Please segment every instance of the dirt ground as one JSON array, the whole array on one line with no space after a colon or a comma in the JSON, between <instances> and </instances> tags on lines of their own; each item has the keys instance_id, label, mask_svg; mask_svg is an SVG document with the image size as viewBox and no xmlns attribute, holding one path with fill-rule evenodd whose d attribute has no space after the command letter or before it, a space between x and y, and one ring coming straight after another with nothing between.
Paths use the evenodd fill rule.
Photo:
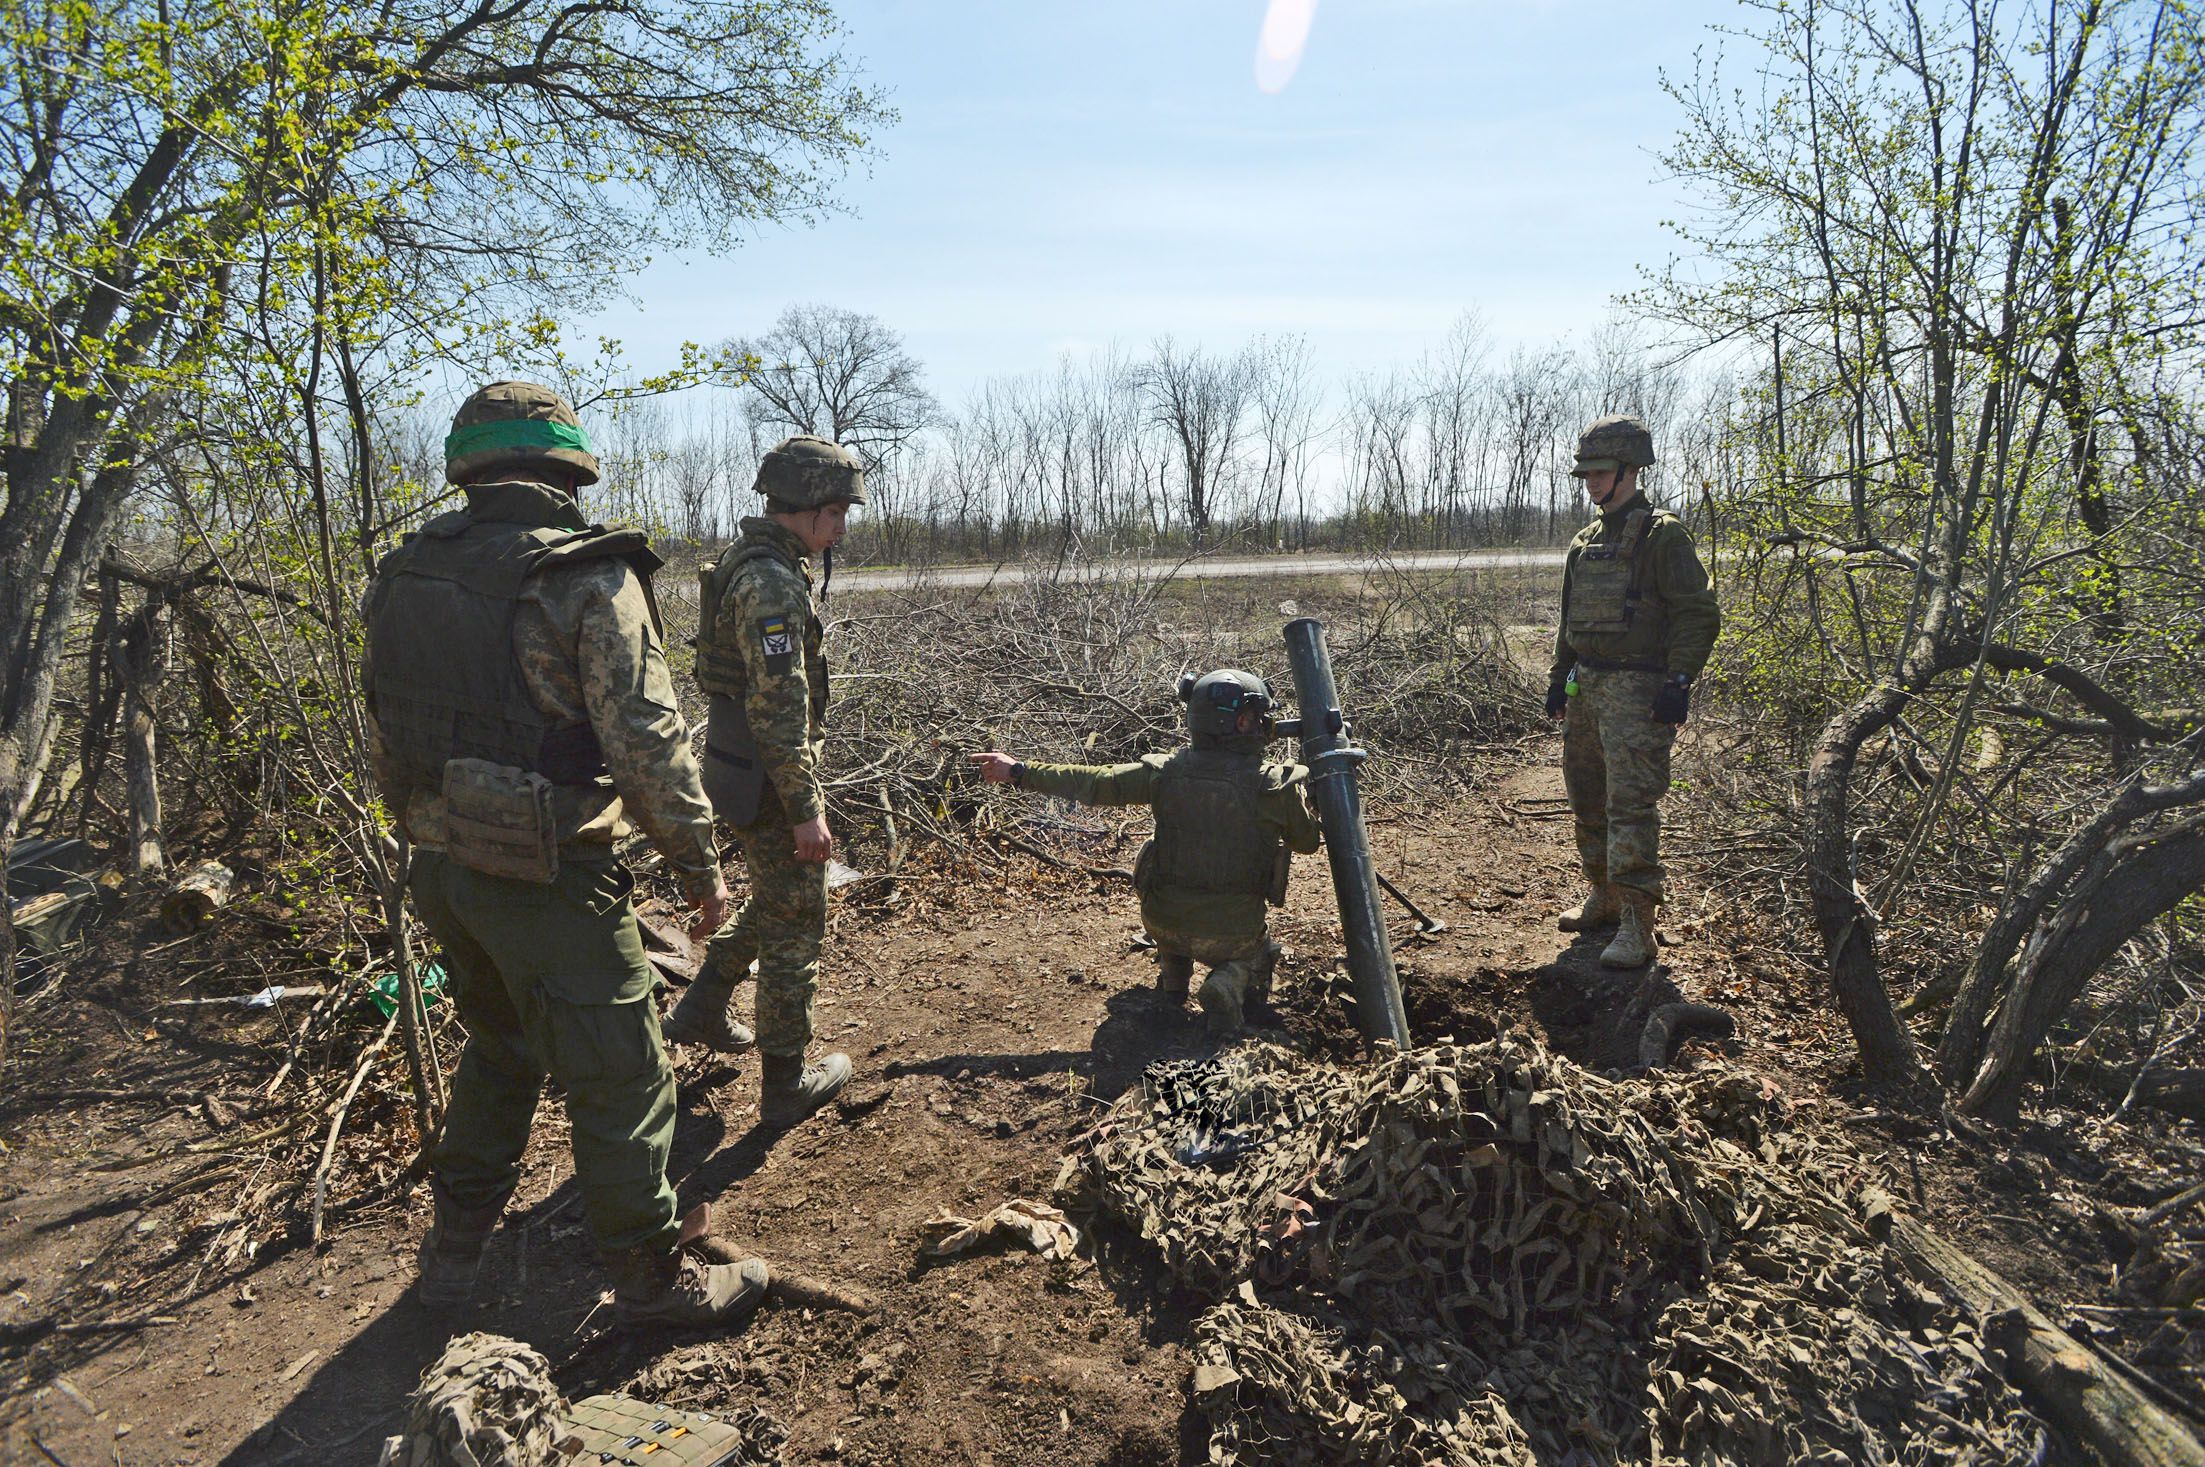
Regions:
<instances>
[{"instance_id":1,"label":"dirt ground","mask_svg":"<svg viewBox=\"0 0 2205 1467\"><path fill-rule=\"evenodd\" d=\"M871 1318L770 1309L732 1336L609 1329L572 1182L560 1103L545 1100L523 1180L467 1315L432 1318L407 1296L427 1189L340 1211L319 1248L299 1224L241 1238L231 1202L287 1178L231 1168L214 1187L164 1186L213 1156L257 1156L285 1112L251 1110L290 1044L285 1015L154 1005L207 990L210 974L275 981L299 951L265 920L234 911L197 939L169 942L145 916L121 917L26 1021L23 1057L0 1121L0 1367L6 1395L0 1452L11 1463L370 1462L422 1369L459 1329L498 1330L540 1347L570 1397L623 1386L677 1405L762 1407L788 1428L787 1461L1163 1464L1206 1461L1204 1425L1188 1405L1188 1312L1129 1249L1062 1264L1000 1251L922 1264L921 1225L944 1208L969 1216L1015 1196L1046 1200L1065 1147L1153 1061L1208 1050L1198 1014L1158 1003L1125 883L1016 857L973 878L919 865L839 902L824 969L818 1033L858 1062L851 1102L775 1139L755 1130L757 1062L679 1053L681 1116L672 1166L683 1203L713 1202L718 1228L772 1260L866 1289L881 1305ZM1894 1192L2065 1318L2071 1305L2109 1302L2112 1270L2127 1259L2107 1210L2158 1200L2169 1159L2195 1155L2195 1136L2152 1120L2114 1135L2073 1111L2039 1112L2016 1134L1971 1136L1857 1098L1842 1026L1808 975L1732 946L1698 908L1698 877L1687 863L1663 922L1670 944L1652 982L1734 1010L1742 1032L1729 1049L1888 1173ZM1439 810L1373 809L1378 864L1448 928L1428 941L1393 913L1414 1031L1470 1037L1526 1025L1586 1064L1611 1063L1618 1013L1647 1001L1644 980L1607 974L1551 921L1576 884L1551 741L1487 765L1469 797ZM1282 927L1291 952L1276 995L1280 1023L1305 1043L1346 1054L1337 929L1322 861L1299 862ZM1128 865L1139 827L1028 801L1023 836L1079 865ZM341 1195L405 1159L405 1127L386 1098L352 1117Z\"/></svg>"}]
</instances>

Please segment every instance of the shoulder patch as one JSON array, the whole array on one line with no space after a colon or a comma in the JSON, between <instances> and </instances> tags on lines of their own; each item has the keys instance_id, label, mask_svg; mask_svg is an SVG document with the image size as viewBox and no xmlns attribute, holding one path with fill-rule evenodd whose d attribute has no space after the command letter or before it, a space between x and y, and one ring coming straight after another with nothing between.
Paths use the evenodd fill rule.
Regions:
<instances>
[{"instance_id":1,"label":"shoulder patch","mask_svg":"<svg viewBox=\"0 0 2205 1467\"><path fill-rule=\"evenodd\" d=\"M758 618L758 635L767 673L784 674L791 670L795 657L795 632L791 619L777 613Z\"/></svg>"}]
</instances>

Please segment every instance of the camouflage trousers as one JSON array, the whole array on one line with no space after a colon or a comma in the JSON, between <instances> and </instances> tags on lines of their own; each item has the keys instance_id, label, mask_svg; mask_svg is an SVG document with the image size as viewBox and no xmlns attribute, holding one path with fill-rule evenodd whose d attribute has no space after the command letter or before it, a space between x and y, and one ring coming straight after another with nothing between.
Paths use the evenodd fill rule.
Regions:
<instances>
[{"instance_id":1,"label":"camouflage trousers","mask_svg":"<svg viewBox=\"0 0 2205 1467\"><path fill-rule=\"evenodd\" d=\"M1262 960L1272 945L1267 933L1254 938L1225 940L1189 936L1144 924L1149 936L1156 942L1158 956L1180 956L1211 968L1210 979L1225 988L1239 1004L1268 999L1270 972Z\"/></svg>"},{"instance_id":2,"label":"camouflage trousers","mask_svg":"<svg viewBox=\"0 0 2205 1467\"><path fill-rule=\"evenodd\" d=\"M749 894L735 917L709 939L701 978L731 987L741 981L753 961L759 965L754 1024L760 1053L780 1057L802 1055L813 1037L813 1010L827 906L826 866L797 861L791 828L779 799L769 786L754 822L736 828L750 882Z\"/></svg>"},{"instance_id":3,"label":"camouflage trousers","mask_svg":"<svg viewBox=\"0 0 2205 1467\"><path fill-rule=\"evenodd\" d=\"M441 1133L431 1151L430 1170L461 1207L483 1207L512 1193L547 1074L564 1086L575 1175L590 1232L601 1249L671 1245L678 1232L674 1194L665 1177L675 1121L675 1086L650 998L656 984L631 907L632 877L617 861L564 858L554 882L538 884L479 874L434 851L417 851L409 884L418 914L441 948L455 1004L468 1030Z\"/></svg>"},{"instance_id":4,"label":"camouflage trousers","mask_svg":"<svg viewBox=\"0 0 2205 1467\"><path fill-rule=\"evenodd\" d=\"M1649 709L1663 676L1658 672L1581 670L1577 672L1578 694L1570 700L1564 730L1563 769L1582 870L1590 883L1611 882L1661 900L1664 874L1659 857L1659 802L1669 787L1671 755L1677 729L1653 720Z\"/></svg>"}]
</instances>

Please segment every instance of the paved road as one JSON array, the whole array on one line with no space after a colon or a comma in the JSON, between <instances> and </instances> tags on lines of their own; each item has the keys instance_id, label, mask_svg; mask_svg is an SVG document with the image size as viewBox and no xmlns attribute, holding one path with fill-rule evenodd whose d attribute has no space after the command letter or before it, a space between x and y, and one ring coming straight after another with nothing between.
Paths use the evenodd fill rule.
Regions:
<instances>
[{"instance_id":1,"label":"paved road","mask_svg":"<svg viewBox=\"0 0 2205 1467\"><path fill-rule=\"evenodd\" d=\"M1507 550L1412 552L1384 557L1336 554L1197 558L1183 562L1162 560L1081 562L1059 569L1024 562L911 570L892 569L843 571L835 577L835 589L904 589L916 586L967 587L1017 584L1036 576L1092 580L1121 575L1136 567L1147 576L1166 579L1200 579L1350 574L1367 574L1385 567L1433 572L1561 565L1562 549Z\"/></svg>"}]
</instances>

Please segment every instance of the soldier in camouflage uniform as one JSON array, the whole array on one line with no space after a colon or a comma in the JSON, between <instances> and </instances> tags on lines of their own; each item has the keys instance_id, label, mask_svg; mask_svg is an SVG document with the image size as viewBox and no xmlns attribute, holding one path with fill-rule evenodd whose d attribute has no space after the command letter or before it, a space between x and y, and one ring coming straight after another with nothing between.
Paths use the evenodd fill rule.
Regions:
<instances>
[{"instance_id":1,"label":"soldier in camouflage uniform","mask_svg":"<svg viewBox=\"0 0 2205 1467\"><path fill-rule=\"evenodd\" d=\"M1136 862L1134 879L1145 929L1158 946L1158 993L1172 1005L1186 1001L1195 962L1211 966L1198 996L1211 1033L1222 1038L1240 1030L1247 1004L1266 1001L1281 948L1268 937L1265 904L1283 905L1291 854L1317 851L1321 834L1303 792L1308 770L1298 764L1265 763L1262 752L1275 735L1268 687L1252 673L1227 668L1181 684L1191 746L1116 766L1028 764L994 751L969 756L989 781L1098 806L1152 805L1156 832Z\"/></svg>"},{"instance_id":2,"label":"soldier in camouflage uniform","mask_svg":"<svg viewBox=\"0 0 2205 1467\"><path fill-rule=\"evenodd\" d=\"M599 478L597 461L571 407L548 388L506 381L479 390L460 408L446 443L447 477L466 488L467 508L436 517L382 561L366 599L365 685L376 779L394 819L414 845L410 890L421 918L440 945L469 1034L430 1163L437 1218L420 1252L419 1297L434 1307L463 1304L513 1187L547 1073L565 1087L574 1166L588 1224L616 1279L616 1306L627 1319L697 1324L740 1320L766 1293L769 1272L759 1259L707 1266L687 1249L665 1170L675 1124L674 1085L651 999L655 982L630 905L633 880L614 854L614 842L641 826L708 925L723 921L730 899L717 864L710 813L666 666L649 576L660 564L639 533L589 524L574 493Z\"/></svg>"},{"instance_id":3,"label":"soldier in camouflage uniform","mask_svg":"<svg viewBox=\"0 0 2205 1467\"><path fill-rule=\"evenodd\" d=\"M1599 516L1572 540L1565 563L1561 621L1555 642L1546 705L1549 717L1564 719L1564 775L1588 897L1558 919L1567 932L1617 927L1599 960L1611 967L1641 967L1655 956L1654 911L1663 894L1658 803L1669 787L1672 744L1688 713L1690 687L1711 653L1720 625L1720 610L1689 533L1677 515L1652 505L1637 483L1642 470L1655 462L1649 430L1640 418L1619 415L1601 418L1580 437L1573 474L1583 481Z\"/></svg>"},{"instance_id":4,"label":"soldier in camouflage uniform","mask_svg":"<svg viewBox=\"0 0 2205 1467\"><path fill-rule=\"evenodd\" d=\"M827 558L844 535L850 507L867 503L862 466L850 451L817 437L797 436L780 443L762 459L754 489L765 497L765 515L743 519L739 539L703 575L696 670L709 704L704 781L718 815L734 828L743 850L752 890L735 921L711 938L702 970L667 1021L668 1037L733 1053L756 1044L761 1054L761 1120L779 1128L804 1120L843 1088L852 1070L847 1056L833 1052L806 1066L826 910L826 864L833 850L818 773L828 695L828 676L810 570L810 556ZM756 962L756 1036L728 1013L733 991Z\"/></svg>"}]
</instances>

